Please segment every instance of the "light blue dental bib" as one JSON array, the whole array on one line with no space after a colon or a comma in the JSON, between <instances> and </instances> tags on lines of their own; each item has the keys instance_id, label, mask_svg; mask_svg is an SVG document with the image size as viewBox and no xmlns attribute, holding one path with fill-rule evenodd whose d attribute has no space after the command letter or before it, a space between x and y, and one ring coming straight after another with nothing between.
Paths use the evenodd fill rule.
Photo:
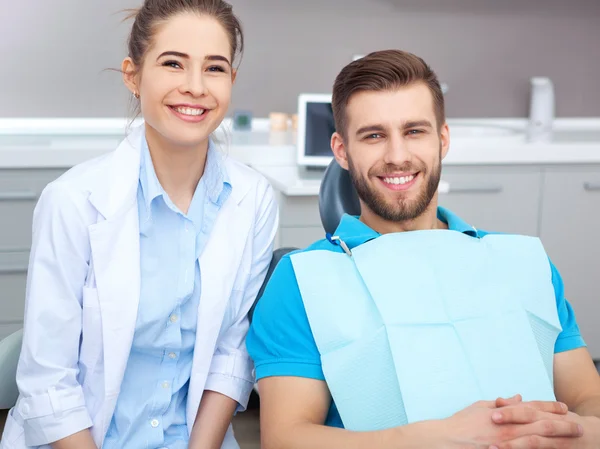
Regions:
<instances>
[{"instance_id":1,"label":"light blue dental bib","mask_svg":"<svg viewBox=\"0 0 600 449\"><path fill-rule=\"evenodd\" d=\"M479 400L488 400L522 394L524 400L554 400L553 383L553 365L554 345L561 328L558 316L548 257L538 239L524 236L488 235L479 239L454 231L434 230L387 234L352 249L352 255L325 250L309 251L292 255L291 259L312 331L320 354L325 378L346 429L358 431L378 430L424 420L445 418Z\"/></svg>"}]
</instances>

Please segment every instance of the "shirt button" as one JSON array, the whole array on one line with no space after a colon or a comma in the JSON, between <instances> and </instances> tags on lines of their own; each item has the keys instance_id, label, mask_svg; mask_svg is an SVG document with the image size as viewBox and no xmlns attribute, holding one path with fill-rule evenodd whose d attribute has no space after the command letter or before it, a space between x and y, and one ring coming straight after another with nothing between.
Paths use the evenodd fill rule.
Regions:
<instances>
[{"instance_id":1,"label":"shirt button","mask_svg":"<svg viewBox=\"0 0 600 449\"><path fill-rule=\"evenodd\" d=\"M171 323L176 323L178 319L178 316L176 315L171 315L170 318Z\"/></svg>"},{"instance_id":2,"label":"shirt button","mask_svg":"<svg viewBox=\"0 0 600 449\"><path fill-rule=\"evenodd\" d=\"M172 352L168 354L168 356L170 359L174 359L178 356L174 353Z\"/></svg>"},{"instance_id":3,"label":"shirt button","mask_svg":"<svg viewBox=\"0 0 600 449\"><path fill-rule=\"evenodd\" d=\"M150 423L153 428L154 428L158 427L159 423L160 422L156 419L153 419Z\"/></svg>"},{"instance_id":4,"label":"shirt button","mask_svg":"<svg viewBox=\"0 0 600 449\"><path fill-rule=\"evenodd\" d=\"M166 381L162 383L162 387L165 389L166 389L170 387L170 383Z\"/></svg>"}]
</instances>

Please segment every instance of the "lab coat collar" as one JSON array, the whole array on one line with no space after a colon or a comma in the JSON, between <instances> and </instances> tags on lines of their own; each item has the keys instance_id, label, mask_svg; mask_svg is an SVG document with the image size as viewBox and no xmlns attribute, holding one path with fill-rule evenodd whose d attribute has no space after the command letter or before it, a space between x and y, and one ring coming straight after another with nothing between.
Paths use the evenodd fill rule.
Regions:
<instances>
[{"instance_id":1,"label":"lab coat collar","mask_svg":"<svg viewBox=\"0 0 600 449\"><path fill-rule=\"evenodd\" d=\"M109 164L111 165L108 178L104 177L98 181L102 184L102 187L91 190L90 201L103 217L108 220L123 213L132 207L137 199L137 190L139 181L141 158L141 143L145 133L145 124L143 123L133 129L110 156ZM228 156L219 152L211 141L211 149L208 163L218 168L219 173L215 180L208 185L209 197L215 202L219 203L223 187L231 190L230 197L236 204L240 203L252 187L249 183L234 183L236 175L243 177L243 173L238 173L242 168L228 161Z\"/></svg>"},{"instance_id":2,"label":"lab coat collar","mask_svg":"<svg viewBox=\"0 0 600 449\"><path fill-rule=\"evenodd\" d=\"M108 172L108 179L102 179L98 182L104 183L105 187L92 190L90 197L90 201L102 216L107 220L129 209L135 203L139 178L139 174L141 150L140 142L143 135L145 125L141 124L132 130L111 155L109 163L111 168Z\"/></svg>"}]
</instances>

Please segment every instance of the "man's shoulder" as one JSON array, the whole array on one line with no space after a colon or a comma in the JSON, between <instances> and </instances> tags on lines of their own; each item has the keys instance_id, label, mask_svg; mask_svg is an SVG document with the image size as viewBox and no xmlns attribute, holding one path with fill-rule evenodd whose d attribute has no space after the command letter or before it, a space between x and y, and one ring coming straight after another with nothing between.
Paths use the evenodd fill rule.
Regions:
<instances>
[{"instance_id":1,"label":"man's shoulder","mask_svg":"<svg viewBox=\"0 0 600 449\"><path fill-rule=\"evenodd\" d=\"M289 252L283 256L280 262L286 261L286 263L290 263L292 256L301 254L313 251L322 251L343 252L343 250L337 245L331 243L328 239L324 238L316 241L310 245L304 248L295 249Z\"/></svg>"}]
</instances>

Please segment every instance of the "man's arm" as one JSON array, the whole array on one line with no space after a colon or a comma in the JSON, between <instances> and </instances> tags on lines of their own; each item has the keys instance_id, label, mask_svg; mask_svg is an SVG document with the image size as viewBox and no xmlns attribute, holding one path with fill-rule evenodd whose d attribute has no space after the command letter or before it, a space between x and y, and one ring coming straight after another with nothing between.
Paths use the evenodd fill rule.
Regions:
<instances>
[{"instance_id":1,"label":"man's arm","mask_svg":"<svg viewBox=\"0 0 600 449\"><path fill-rule=\"evenodd\" d=\"M357 432L325 426L324 422L331 403L331 397L325 381L295 377L267 377L259 381L261 400L261 448L266 449L404 449L451 447L485 447L521 438L535 437L529 445L526 439L523 448L535 447L539 449L554 447L553 438L577 438L581 434L577 424L565 417L558 403L518 404L497 409L495 402L479 402L445 420L430 420L379 431L367 432ZM501 424L494 423L493 416L500 409L503 416Z\"/></svg>"},{"instance_id":2,"label":"man's arm","mask_svg":"<svg viewBox=\"0 0 600 449\"><path fill-rule=\"evenodd\" d=\"M399 430L393 429L376 432L367 432L359 433L323 426L331 403L331 397L325 381L296 377L269 377L258 381L261 400L261 448L266 449L355 449L364 448L379 449L396 448ZM423 438L414 442L415 446L420 443L427 447L435 447L434 443ZM405 432L405 448L412 448L410 431Z\"/></svg>"},{"instance_id":3,"label":"man's arm","mask_svg":"<svg viewBox=\"0 0 600 449\"><path fill-rule=\"evenodd\" d=\"M600 417L600 377L582 338L577 323L574 310L565 298L564 285L562 278L555 266L550 262L553 286L555 290L557 310L563 331L559 335L555 346L554 367L555 394L559 401L566 403L571 411L583 416L591 416Z\"/></svg>"},{"instance_id":4,"label":"man's arm","mask_svg":"<svg viewBox=\"0 0 600 449\"><path fill-rule=\"evenodd\" d=\"M594 416L600 419L600 376L586 347L556 354L554 358L554 367L555 389L557 399L567 404L570 410L582 416Z\"/></svg>"}]
</instances>

